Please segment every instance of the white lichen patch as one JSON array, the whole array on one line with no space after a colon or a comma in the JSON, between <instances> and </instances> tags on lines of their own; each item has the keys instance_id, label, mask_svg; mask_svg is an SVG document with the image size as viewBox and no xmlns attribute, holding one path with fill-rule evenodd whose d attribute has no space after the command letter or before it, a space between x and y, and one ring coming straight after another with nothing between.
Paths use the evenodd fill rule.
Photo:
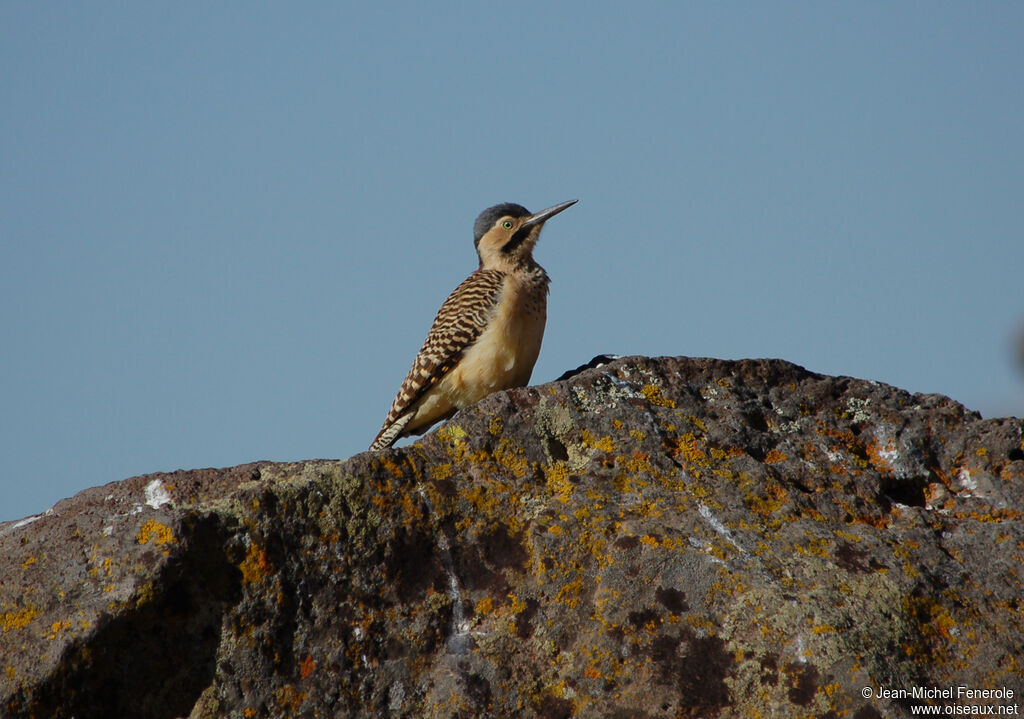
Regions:
<instances>
[{"instance_id":1,"label":"white lichen patch","mask_svg":"<svg viewBox=\"0 0 1024 719\"><path fill-rule=\"evenodd\" d=\"M851 416L852 422L857 423L865 422L871 419L871 413L866 410L871 401L870 398L866 399L862 399L851 397L847 400L846 406L847 411Z\"/></svg>"},{"instance_id":2,"label":"white lichen patch","mask_svg":"<svg viewBox=\"0 0 1024 719\"><path fill-rule=\"evenodd\" d=\"M14 522L6 523L0 523L0 535L5 535L53 514L53 509L51 508L38 515L33 515Z\"/></svg>"},{"instance_id":3,"label":"white lichen patch","mask_svg":"<svg viewBox=\"0 0 1024 719\"><path fill-rule=\"evenodd\" d=\"M802 428L802 424L800 420L791 420L778 423L779 433L790 434L799 432ZM776 410L777 414L783 415L783 410Z\"/></svg>"},{"instance_id":4,"label":"white lichen patch","mask_svg":"<svg viewBox=\"0 0 1024 719\"><path fill-rule=\"evenodd\" d=\"M694 537L689 537L688 540L690 545L696 549L704 553L713 563L725 566L725 561L714 555L714 548L711 542L707 541L702 541Z\"/></svg>"},{"instance_id":5,"label":"white lichen patch","mask_svg":"<svg viewBox=\"0 0 1024 719\"><path fill-rule=\"evenodd\" d=\"M840 453L827 448L826 447L823 451L829 461L833 464L837 464L845 460L845 457Z\"/></svg>"},{"instance_id":6,"label":"white lichen patch","mask_svg":"<svg viewBox=\"0 0 1024 719\"><path fill-rule=\"evenodd\" d=\"M43 515L34 515L20 520L14 523L12 529L16 529L25 526L41 519Z\"/></svg>"},{"instance_id":7,"label":"white lichen patch","mask_svg":"<svg viewBox=\"0 0 1024 719\"><path fill-rule=\"evenodd\" d=\"M701 516L711 527L717 533L742 554L747 554L746 550L736 541L731 532L711 511L702 501L698 505L698 509Z\"/></svg>"},{"instance_id":8,"label":"white lichen patch","mask_svg":"<svg viewBox=\"0 0 1024 719\"><path fill-rule=\"evenodd\" d=\"M162 506L171 502L171 497L159 479L155 479L145 487L145 504L154 509L158 509Z\"/></svg>"},{"instance_id":9,"label":"white lichen patch","mask_svg":"<svg viewBox=\"0 0 1024 719\"><path fill-rule=\"evenodd\" d=\"M606 396L612 399L628 398L629 399L643 399L643 395L636 390L628 381L607 372L601 374L610 381L612 386L605 392Z\"/></svg>"},{"instance_id":10,"label":"white lichen patch","mask_svg":"<svg viewBox=\"0 0 1024 719\"><path fill-rule=\"evenodd\" d=\"M966 467L962 467L957 476L957 489L964 497L971 496L978 488L977 482L972 477L970 470Z\"/></svg>"}]
</instances>

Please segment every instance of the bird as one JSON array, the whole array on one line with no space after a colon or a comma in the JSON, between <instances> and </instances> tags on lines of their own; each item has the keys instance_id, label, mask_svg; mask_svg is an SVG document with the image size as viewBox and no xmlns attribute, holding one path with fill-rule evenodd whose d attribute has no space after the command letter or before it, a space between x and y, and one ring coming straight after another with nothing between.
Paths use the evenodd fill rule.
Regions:
<instances>
[{"instance_id":1,"label":"bird","mask_svg":"<svg viewBox=\"0 0 1024 719\"><path fill-rule=\"evenodd\" d=\"M449 295L437 313L426 338L392 404L383 425L370 446L371 452L390 448L400 437L423 433L433 425L496 391L527 385L540 350L545 327L549 276L532 256L545 222L577 202L574 198L533 214L520 204L505 202L485 209L474 221L474 242L480 266Z\"/></svg>"}]
</instances>

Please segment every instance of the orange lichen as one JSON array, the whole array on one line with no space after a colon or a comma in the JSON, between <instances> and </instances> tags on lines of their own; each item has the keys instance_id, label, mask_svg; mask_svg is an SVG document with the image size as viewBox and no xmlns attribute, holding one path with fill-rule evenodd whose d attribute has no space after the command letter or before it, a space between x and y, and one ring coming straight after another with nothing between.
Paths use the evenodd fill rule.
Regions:
<instances>
[{"instance_id":1,"label":"orange lichen","mask_svg":"<svg viewBox=\"0 0 1024 719\"><path fill-rule=\"evenodd\" d=\"M394 478L398 479L403 477L404 473L400 465L391 460L387 455L381 455L379 459L381 466L389 472Z\"/></svg>"},{"instance_id":2,"label":"orange lichen","mask_svg":"<svg viewBox=\"0 0 1024 719\"><path fill-rule=\"evenodd\" d=\"M243 580L248 583L258 582L264 578L272 572L273 568L265 552L254 543L251 543L247 549L245 559L240 563L239 568L242 572Z\"/></svg>"},{"instance_id":3,"label":"orange lichen","mask_svg":"<svg viewBox=\"0 0 1024 719\"><path fill-rule=\"evenodd\" d=\"M308 678L316 668L316 663L313 659L311 654L310 654L299 663L300 673L300 677L304 679Z\"/></svg>"},{"instance_id":4,"label":"orange lichen","mask_svg":"<svg viewBox=\"0 0 1024 719\"><path fill-rule=\"evenodd\" d=\"M770 482L764 486L765 496L751 495L746 499L745 504L753 511L759 514L766 516L770 515L782 507L788 499L788 494L783 486L774 482Z\"/></svg>"},{"instance_id":5,"label":"orange lichen","mask_svg":"<svg viewBox=\"0 0 1024 719\"><path fill-rule=\"evenodd\" d=\"M293 685L289 684L275 689L274 694L279 706L291 713L297 713L309 693L297 690Z\"/></svg>"},{"instance_id":6,"label":"orange lichen","mask_svg":"<svg viewBox=\"0 0 1024 719\"><path fill-rule=\"evenodd\" d=\"M145 522L141 527L136 537L137 541L140 545L152 542L155 546L162 546L166 544L176 544L177 540L175 537L171 528L155 520L151 519Z\"/></svg>"},{"instance_id":7,"label":"orange lichen","mask_svg":"<svg viewBox=\"0 0 1024 719\"><path fill-rule=\"evenodd\" d=\"M894 471L889 458L896 455L897 449L893 440L889 439L884 446L880 445L878 441L872 440L865 445L865 450L869 462L875 470L884 475L890 474Z\"/></svg>"},{"instance_id":8,"label":"orange lichen","mask_svg":"<svg viewBox=\"0 0 1024 719\"><path fill-rule=\"evenodd\" d=\"M954 640L953 633L957 623L945 607L931 597L907 596L903 601L903 609L910 619L915 624L921 638L920 642L904 644L903 649L910 658L933 659L937 655L942 656L947 653L947 644Z\"/></svg>"}]
</instances>

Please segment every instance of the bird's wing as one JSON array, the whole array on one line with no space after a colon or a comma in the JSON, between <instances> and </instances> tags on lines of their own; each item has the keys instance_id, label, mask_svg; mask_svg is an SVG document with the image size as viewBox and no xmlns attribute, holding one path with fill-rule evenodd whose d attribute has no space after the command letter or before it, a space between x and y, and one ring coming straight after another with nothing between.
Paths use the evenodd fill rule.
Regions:
<instances>
[{"instance_id":1,"label":"bird's wing","mask_svg":"<svg viewBox=\"0 0 1024 719\"><path fill-rule=\"evenodd\" d=\"M497 270L478 270L461 283L449 296L439 310L425 341L395 398L386 419L370 449L378 449L390 446L400 436L404 422L396 433L392 429L406 412L457 363L464 353L476 340L486 326L493 308L497 303L505 274Z\"/></svg>"}]
</instances>

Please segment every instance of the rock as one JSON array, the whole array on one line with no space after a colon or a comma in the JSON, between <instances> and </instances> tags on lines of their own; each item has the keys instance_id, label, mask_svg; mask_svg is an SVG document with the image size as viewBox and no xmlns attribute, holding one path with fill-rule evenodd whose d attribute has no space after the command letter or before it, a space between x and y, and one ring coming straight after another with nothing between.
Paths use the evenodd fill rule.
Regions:
<instances>
[{"instance_id":1,"label":"rock","mask_svg":"<svg viewBox=\"0 0 1024 719\"><path fill-rule=\"evenodd\" d=\"M986 420L941 395L915 395L875 382L818 375L786 362L629 357L583 371L567 380L492 395L410 446L338 461L267 463L139 477L84 491L38 517L0 525L0 710L3 717L583 717L910 716L911 705L1015 705L1024 691L1024 420ZM1011 697L963 698L956 689L1010 691ZM899 698L916 690L931 698Z\"/></svg>"}]
</instances>

